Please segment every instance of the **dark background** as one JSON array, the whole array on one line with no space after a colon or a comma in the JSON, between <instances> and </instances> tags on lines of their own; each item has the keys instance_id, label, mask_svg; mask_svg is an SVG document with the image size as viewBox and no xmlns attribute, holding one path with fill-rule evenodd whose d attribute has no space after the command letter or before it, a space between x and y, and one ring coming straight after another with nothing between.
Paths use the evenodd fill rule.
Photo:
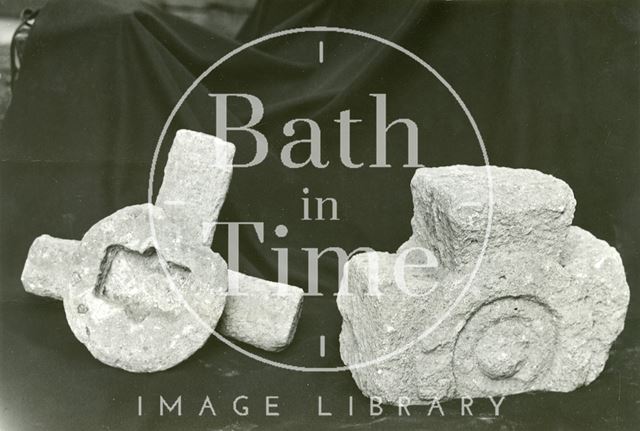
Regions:
<instances>
[{"instance_id":1,"label":"dark background","mask_svg":"<svg viewBox=\"0 0 640 431\"><path fill-rule=\"evenodd\" d=\"M637 2L454 2L260 1L237 38L190 23L156 8L132 2L57 0L45 6L27 45L24 64L0 137L0 255L2 315L1 406L2 429L195 429L310 428L525 429L632 429L637 425L640 400L638 361L640 207L639 56L640 9ZM604 373L591 385L568 394L529 394L507 397L500 418L491 418L491 403L478 400L477 418L460 418L458 401L445 404L446 418L426 417L426 409L414 408L412 418L399 418L391 406L381 418L368 417L366 403L348 374L305 374L276 369L248 359L212 340L184 364L155 375L134 375L97 363L68 330L61 304L24 294L18 278L31 240L42 233L77 239L98 220L123 206L145 201L151 157L163 123L182 92L207 66L243 42L269 32L307 25L333 25L364 30L395 41L425 59L448 80L464 100L480 127L492 165L534 168L563 179L573 188L578 204L574 222L616 247L623 259L632 296L625 330L616 342ZM411 199L408 185L413 171L402 167L407 155L401 130L389 133L389 169L346 169L339 165L335 117L344 108L365 121L353 129L353 160L371 164L374 155L372 93L387 92L389 118L410 117L420 125L420 161L428 166L482 163L479 147L459 108L439 83L416 64L379 44L349 36L326 33L298 35L267 42L232 59L206 79L180 111L171 130L184 127L213 133L213 105L207 91L259 94L267 109L261 129L270 140L270 157L256 168L236 170L221 219L265 222L267 234L263 245L247 232L242 235L241 270L275 280L276 260L271 247L289 247L291 283L306 287L306 256L300 248L340 246L348 250L364 245L391 252L410 235ZM307 299L296 338L290 348L269 358L297 365L340 366L337 338L341 321L331 294L337 290L336 260L322 259L320 287L325 297ZM332 162L328 169L285 169L279 161L279 150L286 142L280 128L293 117L311 117L323 127L323 158ZM340 222L301 222L301 188L310 187L312 196L335 197L339 203ZM137 395L142 395L150 407L158 405L158 394L170 399L183 394L183 418L158 417L157 409L137 418ZM244 419L232 415L230 401L242 393L251 397L252 414ZM254 149L250 140L240 134L229 138L237 145L237 161L249 160ZM280 395L280 418L264 418L264 395ZM199 418L197 414L206 394L215 404L218 418ZM319 394L335 416L318 419L315 411ZM162 146L156 174L161 175L172 132ZM217 231L213 247L225 255L225 231ZM280 240L271 233L280 222L289 226L289 236ZM328 337L327 357L318 357L318 335ZM242 106L232 106L233 121L243 122L248 114ZM325 63L318 65L316 47L321 39L325 46ZM346 416L347 396L355 396L355 417Z\"/></svg>"}]
</instances>

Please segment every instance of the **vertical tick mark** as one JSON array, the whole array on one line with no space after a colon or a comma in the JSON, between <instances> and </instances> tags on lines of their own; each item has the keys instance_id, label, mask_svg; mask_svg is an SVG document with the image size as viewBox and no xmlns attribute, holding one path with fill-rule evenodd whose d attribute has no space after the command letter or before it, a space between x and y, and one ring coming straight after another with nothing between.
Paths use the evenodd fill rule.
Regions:
<instances>
[{"instance_id":1,"label":"vertical tick mark","mask_svg":"<svg viewBox=\"0 0 640 431\"><path fill-rule=\"evenodd\" d=\"M320 357L325 357L325 336L323 335L321 336L320 337Z\"/></svg>"},{"instance_id":2,"label":"vertical tick mark","mask_svg":"<svg viewBox=\"0 0 640 431\"><path fill-rule=\"evenodd\" d=\"M318 49L319 47L319 63L323 63L324 61L324 45L323 41L320 41L319 44Z\"/></svg>"}]
</instances>

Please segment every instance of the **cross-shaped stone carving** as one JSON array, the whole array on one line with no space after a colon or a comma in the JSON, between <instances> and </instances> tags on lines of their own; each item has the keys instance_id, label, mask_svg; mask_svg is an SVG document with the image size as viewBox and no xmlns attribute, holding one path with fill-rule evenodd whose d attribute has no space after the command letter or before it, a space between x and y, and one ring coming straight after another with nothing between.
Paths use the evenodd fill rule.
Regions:
<instances>
[{"instance_id":1,"label":"cross-shaped stone carving","mask_svg":"<svg viewBox=\"0 0 640 431\"><path fill-rule=\"evenodd\" d=\"M169 368L181 362L202 346L220 320L218 330L223 334L266 350L279 350L291 343L301 310L303 293L299 288L264 280L227 270L225 261L210 249L216 221L231 179L234 146L215 137L192 131L182 130L177 133L169 155L164 177L155 205L137 205L124 208L98 222L78 241L59 239L46 235L36 238L30 249L21 278L26 291L38 295L62 299L69 324L76 337L103 363L135 372L151 372ZM228 277L235 279L237 291L227 296Z\"/></svg>"}]
</instances>

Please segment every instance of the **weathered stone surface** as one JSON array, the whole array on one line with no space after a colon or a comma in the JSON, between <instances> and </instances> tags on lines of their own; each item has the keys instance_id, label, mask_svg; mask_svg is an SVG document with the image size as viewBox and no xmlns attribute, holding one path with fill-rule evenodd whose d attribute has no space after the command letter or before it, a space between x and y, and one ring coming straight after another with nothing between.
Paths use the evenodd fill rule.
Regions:
<instances>
[{"instance_id":1,"label":"weathered stone surface","mask_svg":"<svg viewBox=\"0 0 640 431\"><path fill-rule=\"evenodd\" d=\"M188 130L178 130L170 151L164 174L163 182L156 200L156 205L164 209L172 220L183 227L187 241L196 244L211 245L215 229L215 222L225 199L232 174L232 162L235 151L235 146L216 137L202 133Z\"/></svg>"},{"instance_id":2,"label":"weathered stone surface","mask_svg":"<svg viewBox=\"0 0 640 431\"><path fill-rule=\"evenodd\" d=\"M611 344L623 328L629 293L621 260L615 249L580 228L559 225L566 214L558 210L556 220L549 216L549 200L536 197L540 210L525 204L507 212L506 205L529 186L518 186L518 182L531 179L529 173L513 176L514 183L502 182L507 190L497 190L496 212L497 244L492 245L469 286L473 265L456 266L454 270L445 266L413 268L404 275L407 287L400 286L395 267L399 255L378 252L355 255L347 264L337 304L344 319L340 340L341 357L348 366L390 355L385 361L352 369L353 378L366 396L380 396L384 402L395 404L402 397L408 397L413 404L465 396L482 397L540 390L569 391L593 381L603 369ZM459 229L443 230L429 238L441 246L441 257L451 262L472 262L473 258L457 260L453 250L469 255L460 239L477 234L478 223L457 223ZM456 204L429 207L438 212L437 221L452 220L442 208L460 211L465 202L451 195ZM529 240L510 222L500 221L501 216L545 230L544 234L531 231ZM456 184L439 178L435 185L440 200L447 191L445 184ZM414 189L432 185L413 180L414 192L424 196L436 193ZM433 245L416 237L407 242L429 248ZM429 220L425 207L416 205L415 214ZM555 226L560 243L553 240L549 226ZM379 295L369 295L372 283L380 291ZM505 234L521 244L507 244ZM467 183L465 187L480 189L483 185ZM547 194L545 186L540 186L539 195ZM541 244L555 248L552 252Z\"/></svg>"},{"instance_id":3,"label":"weathered stone surface","mask_svg":"<svg viewBox=\"0 0 640 431\"><path fill-rule=\"evenodd\" d=\"M419 239L430 246L443 266L453 268L469 263L475 263L479 256L485 236L489 211L489 190L488 169L484 166L457 166L418 169L410 183L414 202L413 230ZM569 186L561 180L534 170L490 167L494 199L491 235L486 254L524 251L528 253L536 252L557 258L564 242L566 231L572 220L576 202Z\"/></svg>"},{"instance_id":4,"label":"weathered stone surface","mask_svg":"<svg viewBox=\"0 0 640 431\"><path fill-rule=\"evenodd\" d=\"M396 253L400 259L404 256L405 270L406 271L410 269L419 273L422 273L424 268L437 268L439 264L438 260L433 252L430 248L425 247L423 242L414 234L398 248Z\"/></svg>"},{"instance_id":5,"label":"weathered stone surface","mask_svg":"<svg viewBox=\"0 0 640 431\"><path fill-rule=\"evenodd\" d=\"M155 204L165 209L171 220L185 231L189 241L210 246L213 239L215 224L226 195L232 172L232 161L235 151L234 146L213 136L181 129L177 134L170 151L163 182ZM225 335L266 350L280 350L291 342L297 323L301 302L298 298L299 288L291 286L279 286L267 281L234 272L231 276L238 274L243 295L231 295L226 306L220 331ZM274 296L272 291L278 287L290 295Z\"/></svg>"},{"instance_id":6,"label":"weathered stone surface","mask_svg":"<svg viewBox=\"0 0 640 431\"><path fill-rule=\"evenodd\" d=\"M153 248L141 249L138 242L148 245L155 230L156 239L169 238L166 246L178 253L176 259L181 260L204 253L214 255L212 268L199 268L200 273L208 273L212 278L207 282L226 287L226 263L224 274L220 273L220 257L216 254L197 250L202 244L210 247L218 214L223 203L231 177L231 164L236 147L215 137L182 129L177 134L170 152L158 200L158 207L146 206L128 207L102 220L87 233L82 242L42 236L34 241L22 277L25 289L34 294L62 299L69 287L72 259L78 260L86 270L97 252L86 243L99 241L105 248L100 261L110 269L95 288L99 300L117 304L132 320L145 319L154 312L171 310L175 314L176 298L166 294L169 284ZM225 313L227 324L225 334L267 350L280 350L290 343L294 334L302 302L298 295L300 288L277 284L240 274L242 296L236 297ZM113 331L129 324L117 315L115 321L103 322L114 325L97 342L92 342L80 332L74 331L99 360L132 371L152 371L159 369L183 356L200 342L176 342L177 353L153 359L152 355L159 355L150 344L162 339L148 335L149 345L141 344L149 353L139 355L140 362L135 362L136 351L134 343L121 353L128 359L113 358L114 352L99 348L100 343L108 344ZM202 316L201 328L214 327L220 315L220 305L217 300L209 310L208 297L198 290L196 299L203 299L202 308L195 315ZM185 287L193 284L193 272L176 262L169 264L168 272ZM183 323L187 332L194 330L186 321L176 322L171 331L176 332ZM282 297L273 295L275 286L285 293ZM106 313L104 305L92 307ZM150 214L154 223L149 225ZM198 311L194 304L191 311ZM191 312L186 306L184 312Z\"/></svg>"},{"instance_id":7,"label":"weathered stone surface","mask_svg":"<svg viewBox=\"0 0 640 431\"><path fill-rule=\"evenodd\" d=\"M97 359L109 365L135 372L150 372L162 370L178 364L200 348L221 316L225 301L227 282L226 264L221 257L206 247L199 246L193 247L184 241L180 234L180 229L172 224L161 209L150 205L137 205L122 209L97 223L86 233L74 255L74 265L69 288L64 297L64 306L68 322L75 335Z\"/></svg>"},{"instance_id":8,"label":"weathered stone surface","mask_svg":"<svg viewBox=\"0 0 640 431\"><path fill-rule=\"evenodd\" d=\"M218 329L221 334L249 344L268 351L280 351L289 345L293 339L302 308L303 296L303 290L297 287L256 278L233 271L229 271L229 280L230 286L237 279L237 289L231 288Z\"/></svg>"},{"instance_id":9,"label":"weathered stone surface","mask_svg":"<svg viewBox=\"0 0 640 431\"><path fill-rule=\"evenodd\" d=\"M626 281L626 276L621 258L617 251L603 240L599 240L590 233L576 226L571 226L569 231L560 263L576 283L582 286L580 301L590 301L590 307L587 318L591 321L589 348L592 357L582 357L581 362L589 361L588 370L585 381L589 382L594 380L602 370L608 357L609 348L624 326L624 321L629 301L629 288ZM584 347L575 351L581 352Z\"/></svg>"},{"instance_id":10,"label":"weathered stone surface","mask_svg":"<svg viewBox=\"0 0 640 431\"><path fill-rule=\"evenodd\" d=\"M279 351L288 346L293 339L302 307L303 292L300 288L289 285L267 281L229 270L227 278L237 277L239 297L232 293L227 297L227 301L217 329L221 334L268 351ZM80 241L63 240L43 235L34 241L23 274L23 283L26 290L33 294L61 299L68 286L68 280L71 274L70 267L74 251L79 247ZM122 248L114 247L109 250L117 257L112 260L111 269L112 278L130 279L134 270L141 273L154 266L150 259L156 259L151 256L143 256ZM151 272L144 275L150 280L160 274ZM119 285L117 289L122 289L123 285ZM128 259L121 259L125 254ZM62 246L61 251L56 248Z\"/></svg>"},{"instance_id":11,"label":"weathered stone surface","mask_svg":"<svg viewBox=\"0 0 640 431\"><path fill-rule=\"evenodd\" d=\"M24 289L28 292L40 296L49 297L61 300L68 283L69 268L68 266L79 242L74 240L59 239L46 235L42 235L35 239L31 246L22 272L21 279Z\"/></svg>"}]
</instances>

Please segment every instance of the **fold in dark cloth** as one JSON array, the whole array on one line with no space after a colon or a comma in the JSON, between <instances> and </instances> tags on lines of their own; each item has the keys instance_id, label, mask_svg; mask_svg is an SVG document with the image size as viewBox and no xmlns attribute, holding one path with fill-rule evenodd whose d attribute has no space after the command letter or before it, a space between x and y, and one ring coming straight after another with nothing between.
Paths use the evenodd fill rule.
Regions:
<instances>
[{"instance_id":1,"label":"fold in dark cloth","mask_svg":"<svg viewBox=\"0 0 640 431\"><path fill-rule=\"evenodd\" d=\"M632 429L637 423L637 318L640 188L638 6L626 2L524 1L496 2L336 1L261 1L235 41L134 1L52 0L43 8L27 45L23 66L0 137L0 317L2 422L13 429L81 430L94 429L341 429L346 427L389 429L470 429L490 427L552 429ZM633 295L627 325L603 374L590 387L567 394L529 394L508 397L496 419L487 399L473 404L473 416L460 416L460 403L444 403L446 417L416 405L408 417L389 407L382 416L372 416L368 400L359 391L349 373L298 373L266 365L228 348L213 337L195 355L173 369L149 375L130 374L97 362L69 331L61 305L25 294L18 279L31 241L39 234L78 239L92 224L121 207L145 201L152 155L164 123L182 93L208 66L244 42L282 29L319 25L343 27L369 32L400 44L428 62L457 90L478 122L492 164L539 169L569 182L578 202L575 223L616 246L623 258ZM347 252L363 245L391 252L409 237L412 207L409 184L414 169L403 167L407 160L406 130L396 125L388 133L387 168L370 168L375 161L375 108L371 93L387 93L387 119L412 118L419 127L419 161L428 166L483 162L477 141L458 104L434 77L403 55L376 42L354 36L325 32L280 37L241 52L208 76L178 112L160 152L155 179L160 178L174 131L180 127L215 133L214 101L207 93L251 93L261 98L266 113L258 128L269 140L269 154L257 167L235 169L221 219L265 223L264 242L250 229L241 229L240 264L244 272L276 280L277 249L288 249L290 282L307 289L307 253L303 248L343 247ZM329 252L320 259L320 297L307 297L293 344L280 353L255 353L291 365L332 367L342 365L337 341L341 322L332 293L337 290L338 260ZM296 138L283 135L282 126L292 118L313 118L321 129L321 158L329 167L292 169L283 166L279 155L286 142L306 137L309 127L298 123ZM338 221L302 221L305 186L309 197L336 198ZM348 170L340 161L340 135L335 118L345 109L362 122L352 124L351 160L364 166ZM240 162L252 159L256 143L245 133L229 132ZM158 413L159 395L170 403L182 396L183 415ZM229 106L230 122L244 123L250 115L245 102ZM226 230L218 228L213 247L226 255ZM279 417L265 416L267 397L277 396ZM237 396L251 410L242 418L231 409ZM210 395L217 416L197 415ZM273 229L281 223L289 227L286 238L277 238ZM319 337L326 337L326 356L319 355ZM331 415L319 416L319 396ZM295 151L294 160L303 161L309 154ZM324 58L318 61L321 40Z\"/></svg>"},{"instance_id":2,"label":"fold in dark cloth","mask_svg":"<svg viewBox=\"0 0 640 431\"><path fill-rule=\"evenodd\" d=\"M211 64L246 41L274 31L303 26L337 26L368 32L402 45L431 64L456 88L478 122L492 164L537 169L564 179L573 187L578 203L576 223L610 242L622 252L633 289L637 289L639 182L638 70L637 23L627 17L632 7L625 3L532 2L450 3L415 1L261 1L235 41L144 4L131 1L53 0L44 7L29 40L19 81L1 134L3 274L16 278L30 241L41 232L77 238L96 221L124 205L145 201L151 158L163 125L183 91ZM394 126L388 133L388 168L370 168L375 161L375 103L372 93L387 93L387 119L412 118L419 127L419 159L423 165L483 164L479 145L459 106L435 78L406 56L373 40L327 31L279 37L240 52L208 76L181 107L162 146L156 176L161 175L173 132L182 127L214 134L214 103L208 93L248 93L258 96L266 109L258 129L268 137L269 155L258 166L236 169L221 219L225 221L265 222L264 242L249 229L241 231L241 270L270 279L277 279L277 254L271 248L289 248L290 282L307 288L307 248L341 247L350 252L361 245L391 252L410 236L411 203L409 182L414 170L403 167L407 159L406 129ZM313 118L322 132L322 159L329 167L291 169L282 165L280 151L292 138L283 135L283 125L292 118ZM308 197L336 198L339 221L303 221L303 188L309 188ZM350 170L339 161L338 113L346 108L361 121L352 126L351 159L364 167ZM327 294L337 291L337 260L329 252L320 259L320 289ZM245 163L255 155L255 143L250 135L238 131L228 136L237 147L236 161ZM230 105L230 122L243 123L250 117L246 102ZM226 254L225 229L217 232L214 248ZM272 233L279 223L288 226L289 234L283 240ZM13 284L9 291L3 286L3 297L25 299ZM309 130L301 123L295 130L304 139ZM322 64L317 60L320 40L325 50ZM294 151L294 160L303 161L309 154Z\"/></svg>"}]
</instances>

